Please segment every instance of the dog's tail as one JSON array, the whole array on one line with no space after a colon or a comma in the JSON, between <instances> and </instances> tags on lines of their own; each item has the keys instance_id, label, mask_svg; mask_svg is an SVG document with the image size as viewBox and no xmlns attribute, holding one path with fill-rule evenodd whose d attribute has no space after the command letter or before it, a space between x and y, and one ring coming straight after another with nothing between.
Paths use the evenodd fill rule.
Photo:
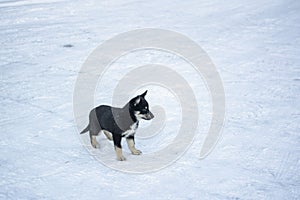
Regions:
<instances>
[{"instance_id":1,"label":"dog's tail","mask_svg":"<svg viewBox=\"0 0 300 200\"><path fill-rule=\"evenodd\" d=\"M80 134L87 133L85 132L89 131L90 127L89 123L88 125L85 129L80 132Z\"/></svg>"}]
</instances>

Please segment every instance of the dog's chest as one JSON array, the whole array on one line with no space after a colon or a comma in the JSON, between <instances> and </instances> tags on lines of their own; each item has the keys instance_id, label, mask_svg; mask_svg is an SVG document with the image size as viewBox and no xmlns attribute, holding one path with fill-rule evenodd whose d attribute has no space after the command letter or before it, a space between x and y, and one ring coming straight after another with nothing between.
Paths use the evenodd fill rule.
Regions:
<instances>
[{"instance_id":1,"label":"dog's chest","mask_svg":"<svg viewBox=\"0 0 300 200\"><path fill-rule=\"evenodd\" d=\"M122 136L127 137L131 136L135 134L136 130L138 127L138 121L136 122L130 126L130 128L126 131L122 133Z\"/></svg>"}]
</instances>

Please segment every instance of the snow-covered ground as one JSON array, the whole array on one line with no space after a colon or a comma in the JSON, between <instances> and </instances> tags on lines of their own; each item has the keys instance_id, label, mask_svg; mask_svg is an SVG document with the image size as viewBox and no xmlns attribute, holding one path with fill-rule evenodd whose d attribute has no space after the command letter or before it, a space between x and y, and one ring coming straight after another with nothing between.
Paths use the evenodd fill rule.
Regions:
<instances>
[{"instance_id":1,"label":"snow-covered ground","mask_svg":"<svg viewBox=\"0 0 300 200\"><path fill-rule=\"evenodd\" d=\"M214 0L196 1L142 1L42 0L6 0L0 2L0 43L1 89L0 186L0 199L167 199L300 199L300 193L300 66L300 3L296 1L273 0L255 1L247 1L232 0L224 2ZM210 102L205 90L197 96L200 112L199 132L187 152L173 164L156 172L141 174L130 174L110 169L99 162L82 145L75 122L73 112L73 92L77 76L81 66L90 53L101 43L123 32L145 27L162 28L182 33L198 43L208 54L215 64L223 81L226 98L226 120L222 133L222 138L209 156L203 160L199 159L200 148L204 138L204 132L209 124ZM179 67L187 64L166 54L148 51L143 58L138 52L119 61L120 67L112 66L110 76L103 79L98 85L95 100L96 104L110 103L111 92L123 72L138 63L161 62ZM163 147L164 143L159 141L171 131L170 125L166 124L167 129L154 139L137 141L137 145L146 153ZM184 70L183 74L198 92L204 84L195 84L196 77L188 70ZM155 91L159 92L160 101L164 101L165 97L158 87L149 92L150 105L157 100ZM173 101L167 111L179 112L177 102ZM109 145L108 141L101 137L99 143ZM112 162L117 162L114 157L112 153ZM135 159L144 159L142 155ZM174 131L179 128L176 124Z\"/></svg>"}]
</instances>

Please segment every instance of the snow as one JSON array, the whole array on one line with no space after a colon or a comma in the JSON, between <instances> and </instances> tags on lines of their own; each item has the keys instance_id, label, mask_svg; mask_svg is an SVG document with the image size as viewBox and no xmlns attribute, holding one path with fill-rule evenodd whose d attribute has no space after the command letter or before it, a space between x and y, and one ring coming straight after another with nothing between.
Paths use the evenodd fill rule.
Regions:
<instances>
[{"instance_id":1,"label":"snow","mask_svg":"<svg viewBox=\"0 0 300 200\"><path fill-rule=\"evenodd\" d=\"M125 2L121 1L45 0L24 1L18 0L0 1L0 43L1 89L0 190L0 199L176 199L300 199L300 135L299 131L300 83L299 15L300 3L296 1L267 0L246 2L235 0L222 2L214 0L196 1L135 1ZM136 66L151 63L162 63L181 71L183 77L189 81L193 90L198 92L196 97L199 108L199 128L192 144L183 156L168 166L150 173L133 174L111 169L102 164L82 144L73 115L73 92L79 70L90 53L101 43L121 33L135 29L149 27L167 29L183 34L195 41L206 51L216 66L223 81L226 98L226 120L222 132L222 137L212 152L204 159L199 159L200 150L211 120L211 102L205 84L186 62L165 52L149 51L134 52L121 58L110 67L107 74L97 85L95 100L95 104L111 104L112 92L120 78ZM147 154L163 148L166 143L170 142L178 130L178 124L181 111L178 107L178 103L171 93L156 86L151 86L148 93L150 106L159 105L165 109L167 121L162 132L150 138L142 138L142 129L136 134L141 136L137 141L137 147L143 151L145 155L137 156L130 155L124 144L125 155L128 159L127 165L143 160ZM123 165L115 159L112 144L102 136L98 139L103 150L93 150L96 155L106 152L106 157L113 165ZM143 121L140 125L146 129L149 124Z\"/></svg>"}]
</instances>

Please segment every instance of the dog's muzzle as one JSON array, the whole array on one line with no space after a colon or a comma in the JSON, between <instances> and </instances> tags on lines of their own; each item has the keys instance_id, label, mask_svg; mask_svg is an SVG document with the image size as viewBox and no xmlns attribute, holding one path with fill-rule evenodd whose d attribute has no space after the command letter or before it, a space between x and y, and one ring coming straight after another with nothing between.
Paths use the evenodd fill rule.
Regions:
<instances>
[{"instance_id":1,"label":"dog's muzzle","mask_svg":"<svg viewBox=\"0 0 300 200\"><path fill-rule=\"evenodd\" d=\"M150 120L154 118L154 114L153 116L152 112L149 111L145 116L144 114L144 119L146 120Z\"/></svg>"}]
</instances>

